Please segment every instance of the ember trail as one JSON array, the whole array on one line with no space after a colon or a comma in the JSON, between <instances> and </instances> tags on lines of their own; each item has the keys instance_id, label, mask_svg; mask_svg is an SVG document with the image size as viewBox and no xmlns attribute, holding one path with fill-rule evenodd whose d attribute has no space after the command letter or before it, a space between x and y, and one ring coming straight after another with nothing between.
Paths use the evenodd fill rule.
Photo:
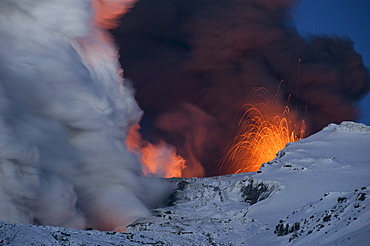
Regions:
<instances>
[{"instance_id":1,"label":"ember trail","mask_svg":"<svg viewBox=\"0 0 370 246\"><path fill-rule=\"evenodd\" d=\"M232 140L226 153L219 167L229 173L251 172L259 170L261 165L273 159L276 155L276 153L285 147L287 143L296 141L304 137L305 131L305 123L303 120L299 122L287 105L282 109L278 102L278 93L273 96L265 88L261 87L254 92L253 100L256 104L248 103L243 106L246 110L242 118L239 122L239 131L236 137Z\"/></svg>"},{"instance_id":2,"label":"ember trail","mask_svg":"<svg viewBox=\"0 0 370 246\"><path fill-rule=\"evenodd\" d=\"M253 172L259 170L261 165L273 159L276 155L276 153L285 147L287 143L296 141L304 137L305 133L305 122L297 120L295 116L290 110L288 106L282 107L278 97L279 92L275 95L271 95L266 88L262 87L256 89L253 93L250 101L255 102L245 104L242 108L245 112L240 120L238 124L239 130L236 136L229 144L221 161L217 163L220 173L227 174L246 172ZM162 141L156 145L152 144L141 139L140 133L138 131L138 125L131 129L129 136L126 142L130 149L137 153L141 153L141 159L143 173L148 176L177 177L182 177L182 171L186 166L186 161L181 156L177 155L174 147L168 145Z\"/></svg>"}]
</instances>

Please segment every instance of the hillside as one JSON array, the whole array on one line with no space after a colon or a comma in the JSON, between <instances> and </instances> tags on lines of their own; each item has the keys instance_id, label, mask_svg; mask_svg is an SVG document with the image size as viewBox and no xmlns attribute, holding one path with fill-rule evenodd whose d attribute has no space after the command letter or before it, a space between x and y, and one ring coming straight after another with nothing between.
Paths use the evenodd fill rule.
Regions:
<instances>
[{"instance_id":1,"label":"hillside","mask_svg":"<svg viewBox=\"0 0 370 246\"><path fill-rule=\"evenodd\" d=\"M179 185L168 201L166 206L154 209L151 217L140 219L128 226L127 233L85 231L53 227L18 224L0 224L0 245L7 245L190 245L368 245L370 241L370 201L369 197L370 181L370 127L358 123L344 122L339 125L331 124L318 133L294 143L290 143L287 147L278 153L276 158L262 167L258 172L206 178L174 179L166 180Z\"/></svg>"}]
</instances>

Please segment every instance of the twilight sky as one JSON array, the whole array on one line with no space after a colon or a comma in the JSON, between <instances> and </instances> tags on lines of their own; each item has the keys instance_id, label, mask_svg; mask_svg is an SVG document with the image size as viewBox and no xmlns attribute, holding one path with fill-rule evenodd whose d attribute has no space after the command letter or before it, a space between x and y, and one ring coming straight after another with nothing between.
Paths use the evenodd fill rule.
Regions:
<instances>
[{"instance_id":1,"label":"twilight sky","mask_svg":"<svg viewBox=\"0 0 370 246\"><path fill-rule=\"evenodd\" d=\"M294 17L298 31L305 36L308 34L324 34L328 35L349 36L354 42L356 51L362 55L365 64L369 69L370 65L370 19L369 15L370 9L370 4L369 0L301 0L294 12ZM363 116L360 122L370 125L370 93L362 100L361 105Z\"/></svg>"}]
</instances>

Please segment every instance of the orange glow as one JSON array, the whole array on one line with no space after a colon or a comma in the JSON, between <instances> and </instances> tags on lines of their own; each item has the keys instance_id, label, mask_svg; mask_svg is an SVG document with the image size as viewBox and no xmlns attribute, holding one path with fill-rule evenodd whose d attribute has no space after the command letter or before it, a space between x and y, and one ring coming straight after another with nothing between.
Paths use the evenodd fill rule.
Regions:
<instances>
[{"instance_id":1,"label":"orange glow","mask_svg":"<svg viewBox=\"0 0 370 246\"><path fill-rule=\"evenodd\" d=\"M176 149L162 141L155 145L152 144L141 139L141 136L138 130L140 129L139 123L131 128L126 141L126 144L129 150L130 151L135 153L139 156L142 163L143 164L142 169L144 175L149 176L156 176L168 178L175 177L182 177L182 171L185 166L185 160L180 156L176 154Z\"/></svg>"},{"instance_id":2,"label":"orange glow","mask_svg":"<svg viewBox=\"0 0 370 246\"><path fill-rule=\"evenodd\" d=\"M138 0L92 0L91 2L92 6L94 9L95 13L94 17L96 22L98 26L108 29L111 29L116 27L119 25L118 20L120 16L127 12L129 8L133 7L135 3Z\"/></svg>"},{"instance_id":3,"label":"orange glow","mask_svg":"<svg viewBox=\"0 0 370 246\"><path fill-rule=\"evenodd\" d=\"M276 157L276 153L285 147L287 143L296 141L304 137L305 127L304 120L298 124L288 107L288 106L283 107L279 106L278 100L278 95L273 96L264 88L260 88L255 91L253 99L258 102L254 104L249 103L243 106L246 110L242 118L239 123L240 128L238 134L232 141L229 150L226 154L221 163L221 167L228 173L237 173L258 171L262 164L272 160Z\"/></svg>"}]
</instances>

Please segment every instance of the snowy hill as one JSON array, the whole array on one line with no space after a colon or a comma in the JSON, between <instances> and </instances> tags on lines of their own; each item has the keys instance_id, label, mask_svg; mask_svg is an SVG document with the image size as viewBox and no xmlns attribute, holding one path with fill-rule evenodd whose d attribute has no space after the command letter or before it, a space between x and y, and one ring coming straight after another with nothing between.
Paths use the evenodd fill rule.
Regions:
<instances>
[{"instance_id":1,"label":"snowy hill","mask_svg":"<svg viewBox=\"0 0 370 246\"><path fill-rule=\"evenodd\" d=\"M157 245L370 245L370 127L365 125L351 122L345 122L339 125L331 124L319 132L307 138L291 144L281 151L275 159L262 167L258 172L207 178L167 179L178 186L165 207L154 209L152 217L140 219L128 226L127 233L85 231L53 227L18 224L0 224L0 245L142 245L146 244Z\"/></svg>"}]
</instances>

